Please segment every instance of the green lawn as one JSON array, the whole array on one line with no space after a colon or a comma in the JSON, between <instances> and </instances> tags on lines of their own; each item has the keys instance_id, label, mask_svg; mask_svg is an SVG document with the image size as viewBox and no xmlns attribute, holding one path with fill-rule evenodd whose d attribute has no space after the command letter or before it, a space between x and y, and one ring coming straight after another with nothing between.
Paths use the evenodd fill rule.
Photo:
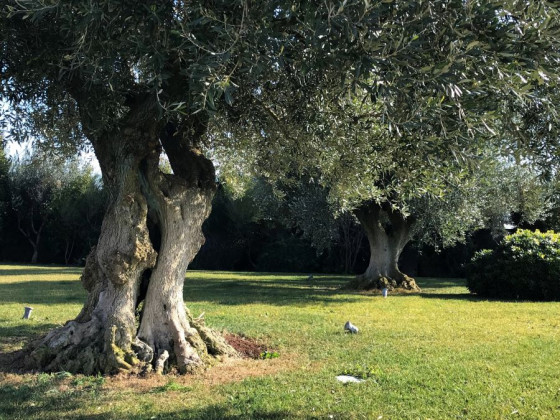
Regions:
<instances>
[{"instance_id":1,"label":"green lawn","mask_svg":"<svg viewBox=\"0 0 560 420\"><path fill-rule=\"evenodd\" d=\"M354 293L339 289L349 277L316 275L313 283L307 283L305 275L210 272L188 272L184 298L195 316L204 311L209 326L259 339L281 354L278 359L232 361L216 366L199 377L101 378L65 374L25 374L0 373L0 419L114 418L157 419L167 418L218 419L350 418L363 419L560 419L560 303L509 302L480 300L469 295L462 280L419 278L422 294L390 295L386 300L378 295ZM25 340L73 317L79 312L84 294L78 280L80 269L43 266L4 266L0 267L0 354L21 348ZM334 380L336 375L348 370L362 371L373 370L373 375L363 383L343 385ZM361 329L358 335L343 334L343 325L349 319ZM34 307L31 320L21 320L25 305Z\"/></svg>"}]
</instances>

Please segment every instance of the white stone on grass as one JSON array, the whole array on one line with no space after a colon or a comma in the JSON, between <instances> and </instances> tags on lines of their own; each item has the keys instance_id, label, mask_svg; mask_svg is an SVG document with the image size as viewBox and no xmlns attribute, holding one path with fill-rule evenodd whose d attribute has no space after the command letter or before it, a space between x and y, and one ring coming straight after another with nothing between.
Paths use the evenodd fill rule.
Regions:
<instances>
[{"instance_id":1,"label":"white stone on grass","mask_svg":"<svg viewBox=\"0 0 560 420\"><path fill-rule=\"evenodd\" d=\"M355 334L359 332L359 329L349 321L347 321L344 327L344 330L348 331L353 334Z\"/></svg>"}]
</instances>

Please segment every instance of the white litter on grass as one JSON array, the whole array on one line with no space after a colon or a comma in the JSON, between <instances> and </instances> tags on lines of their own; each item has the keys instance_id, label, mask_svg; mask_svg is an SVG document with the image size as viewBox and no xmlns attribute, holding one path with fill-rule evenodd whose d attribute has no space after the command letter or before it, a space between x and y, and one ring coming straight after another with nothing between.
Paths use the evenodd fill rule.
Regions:
<instances>
[{"instance_id":1,"label":"white litter on grass","mask_svg":"<svg viewBox=\"0 0 560 420\"><path fill-rule=\"evenodd\" d=\"M339 375L335 378L339 381L346 384L347 383L357 383L364 382L364 380L362 379L357 378L353 376L347 375Z\"/></svg>"}]
</instances>

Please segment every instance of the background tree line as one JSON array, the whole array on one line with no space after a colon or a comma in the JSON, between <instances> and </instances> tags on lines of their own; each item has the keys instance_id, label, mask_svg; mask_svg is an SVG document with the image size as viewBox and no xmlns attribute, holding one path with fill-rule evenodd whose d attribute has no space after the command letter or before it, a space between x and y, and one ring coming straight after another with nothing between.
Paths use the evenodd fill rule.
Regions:
<instances>
[{"instance_id":1,"label":"background tree line","mask_svg":"<svg viewBox=\"0 0 560 420\"><path fill-rule=\"evenodd\" d=\"M297 188L292 185L283 189L282 197L265 179L254 179L240 194L231 183L221 183L213 202L212 214L203 226L206 242L190 267L196 269L262 271L361 273L367 268L369 257L368 243L363 229L351 214L344 213L335 218L329 208L326 192L303 181ZM38 151L10 160L2 147L0 154L0 257L1 261L67 264L82 265L100 233L102 219L106 208L106 197L100 177L88 166L75 159L65 159ZM399 262L403 270L411 275L430 276L464 276L464 265L478 249L495 247L500 234L487 228L469 232L464 241L444 249L414 241L405 248ZM552 210L547 218L532 224L523 223L520 213L511 214L512 221L517 225L544 230L556 228L556 212Z\"/></svg>"},{"instance_id":2,"label":"background tree line","mask_svg":"<svg viewBox=\"0 0 560 420\"><path fill-rule=\"evenodd\" d=\"M95 174L90 166L84 165L75 159L69 160L40 152L28 153L10 160L2 147L0 154L0 257L2 261L68 264L82 264L91 248L97 241L105 208L105 194L99 176Z\"/></svg>"}]
</instances>

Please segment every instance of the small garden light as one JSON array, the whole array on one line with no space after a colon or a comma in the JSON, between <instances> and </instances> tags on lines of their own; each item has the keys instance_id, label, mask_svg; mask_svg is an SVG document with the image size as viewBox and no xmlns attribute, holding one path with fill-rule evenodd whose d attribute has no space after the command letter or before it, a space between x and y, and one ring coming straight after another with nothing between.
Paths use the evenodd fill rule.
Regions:
<instances>
[{"instance_id":1,"label":"small garden light","mask_svg":"<svg viewBox=\"0 0 560 420\"><path fill-rule=\"evenodd\" d=\"M349 332L352 334L357 334L359 331L359 329L349 321L347 321L344 327L344 330Z\"/></svg>"},{"instance_id":2,"label":"small garden light","mask_svg":"<svg viewBox=\"0 0 560 420\"><path fill-rule=\"evenodd\" d=\"M23 319L29 319L33 308L31 307L26 306L25 308L24 306L24 314L22 318Z\"/></svg>"}]
</instances>

